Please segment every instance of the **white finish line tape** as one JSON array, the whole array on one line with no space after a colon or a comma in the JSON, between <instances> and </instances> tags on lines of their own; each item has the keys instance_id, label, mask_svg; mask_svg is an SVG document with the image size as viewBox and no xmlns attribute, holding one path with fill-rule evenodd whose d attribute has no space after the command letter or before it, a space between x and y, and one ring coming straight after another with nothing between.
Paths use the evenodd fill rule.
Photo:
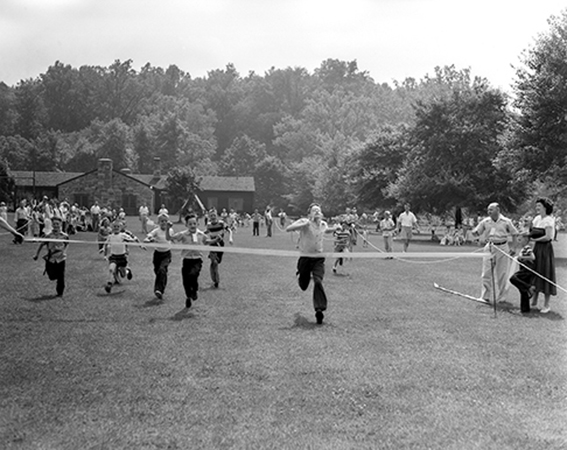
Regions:
<instances>
[{"instance_id":1,"label":"white finish line tape","mask_svg":"<svg viewBox=\"0 0 567 450\"><path fill-rule=\"evenodd\" d=\"M456 252L450 253L437 252L429 253L409 252L405 253L365 252L359 252L355 253L349 252L331 252L313 253L305 254L295 250L262 249L230 246L221 247L201 245L193 245L171 244L169 246L172 251L177 250L191 250L205 252L218 252L266 256L296 257L329 258L366 259L404 258L481 258L490 257L490 254L484 253L460 253ZM164 244L136 242L123 242L128 246L134 246L152 248L164 248ZM61 242L61 240L55 239L34 238L32 239L26 239L25 242L34 243ZM95 241L65 240L70 244L93 244L97 245L101 242Z\"/></svg>"}]
</instances>

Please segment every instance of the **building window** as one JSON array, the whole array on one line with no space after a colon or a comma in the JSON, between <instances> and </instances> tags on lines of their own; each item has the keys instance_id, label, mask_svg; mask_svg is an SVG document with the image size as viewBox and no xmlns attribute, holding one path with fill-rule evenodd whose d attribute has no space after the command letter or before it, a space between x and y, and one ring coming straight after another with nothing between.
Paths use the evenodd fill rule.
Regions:
<instances>
[{"instance_id":1,"label":"building window","mask_svg":"<svg viewBox=\"0 0 567 450\"><path fill-rule=\"evenodd\" d=\"M218 197L208 197L207 200L207 209L215 208L216 210L218 207Z\"/></svg>"},{"instance_id":2,"label":"building window","mask_svg":"<svg viewBox=\"0 0 567 450\"><path fill-rule=\"evenodd\" d=\"M74 195L73 193L73 203L76 203L79 207L83 207L90 208L91 204L90 199L90 195L88 194L79 194L75 193Z\"/></svg>"},{"instance_id":3,"label":"building window","mask_svg":"<svg viewBox=\"0 0 567 450\"><path fill-rule=\"evenodd\" d=\"M127 215L136 215L137 213L138 206L137 205L137 196L134 194L123 194L122 197L122 207Z\"/></svg>"},{"instance_id":4,"label":"building window","mask_svg":"<svg viewBox=\"0 0 567 450\"><path fill-rule=\"evenodd\" d=\"M228 202L229 209L233 209L236 211L243 211L244 209L244 199L241 197L229 197Z\"/></svg>"}]
</instances>

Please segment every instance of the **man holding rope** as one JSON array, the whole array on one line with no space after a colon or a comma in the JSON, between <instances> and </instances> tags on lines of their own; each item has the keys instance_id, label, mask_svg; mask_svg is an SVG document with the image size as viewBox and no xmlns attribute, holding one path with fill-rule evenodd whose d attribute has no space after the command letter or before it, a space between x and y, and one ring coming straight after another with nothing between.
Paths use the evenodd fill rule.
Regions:
<instances>
[{"instance_id":1,"label":"man holding rope","mask_svg":"<svg viewBox=\"0 0 567 450\"><path fill-rule=\"evenodd\" d=\"M481 298L491 304L493 297L495 302L502 300L506 292L510 261L510 257L515 254L517 230L511 220L500 214L500 209L499 204L494 202L489 204L487 210L489 216L482 220L472 232L474 236L480 236L481 241L487 242L484 250L488 255L483 259L482 274L482 281ZM511 251L508 241L511 236L513 249Z\"/></svg>"},{"instance_id":2,"label":"man holding rope","mask_svg":"<svg viewBox=\"0 0 567 450\"><path fill-rule=\"evenodd\" d=\"M333 233L336 228L329 228L326 222L322 218L321 207L317 204L311 204L308 210L308 218L301 218L289 225L286 229L287 233L298 230L300 234L299 247L301 253L310 254L319 254L323 252L323 235L327 233ZM325 257L300 256L297 265L297 270L299 287L304 291L308 288L312 275L314 281L313 298L313 303L317 324L322 324L324 316L323 312L327 309L327 298L322 283L325 270Z\"/></svg>"}]
</instances>

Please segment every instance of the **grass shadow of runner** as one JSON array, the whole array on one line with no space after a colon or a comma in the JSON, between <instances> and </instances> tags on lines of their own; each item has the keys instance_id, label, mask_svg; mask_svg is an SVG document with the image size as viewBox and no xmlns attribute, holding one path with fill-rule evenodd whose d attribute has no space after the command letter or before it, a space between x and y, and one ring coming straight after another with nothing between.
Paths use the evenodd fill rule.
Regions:
<instances>
[{"instance_id":1,"label":"grass shadow of runner","mask_svg":"<svg viewBox=\"0 0 567 450\"><path fill-rule=\"evenodd\" d=\"M61 298L55 294L46 294L39 296L30 298L22 297L23 300L28 301L33 303L37 303L56 299Z\"/></svg>"},{"instance_id":2,"label":"grass shadow of runner","mask_svg":"<svg viewBox=\"0 0 567 450\"><path fill-rule=\"evenodd\" d=\"M174 314L170 319L170 320L175 321L180 321L188 319L195 318L195 314L191 310L187 308L183 308L183 309Z\"/></svg>"}]
</instances>

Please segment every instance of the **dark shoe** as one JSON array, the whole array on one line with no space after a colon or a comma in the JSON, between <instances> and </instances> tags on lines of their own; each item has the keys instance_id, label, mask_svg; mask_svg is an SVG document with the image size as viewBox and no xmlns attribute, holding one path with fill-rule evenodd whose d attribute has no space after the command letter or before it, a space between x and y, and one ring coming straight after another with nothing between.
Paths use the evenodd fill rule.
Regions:
<instances>
[{"instance_id":1,"label":"dark shoe","mask_svg":"<svg viewBox=\"0 0 567 450\"><path fill-rule=\"evenodd\" d=\"M128 268L126 272L126 276L128 280L131 280L133 276L131 269Z\"/></svg>"},{"instance_id":2,"label":"dark shoe","mask_svg":"<svg viewBox=\"0 0 567 450\"><path fill-rule=\"evenodd\" d=\"M161 300L163 297L163 295L161 291L157 290L154 293L156 297L157 298Z\"/></svg>"},{"instance_id":3,"label":"dark shoe","mask_svg":"<svg viewBox=\"0 0 567 450\"><path fill-rule=\"evenodd\" d=\"M108 282L104 288L107 293L110 293L111 292L112 284L111 282Z\"/></svg>"},{"instance_id":4,"label":"dark shoe","mask_svg":"<svg viewBox=\"0 0 567 450\"><path fill-rule=\"evenodd\" d=\"M192 305L191 299L189 298L187 298L185 304L186 308L190 308Z\"/></svg>"},{"instance_id":5,"label":"dark shoe","mask_svg":"<svg viewBox=\"0 0 567 450\"><path fill-rule=\"evenodd\" d=\"M323 313L321 310L317 310L315 314L316 318L317 324L320 324L319 325L323 323L324 314Z\"/></svg>"},{"instance_id":6,"label":"dark shoe","mask_svg":"<svg viewBox=\"0 0 567 450\"><path fill-rule=\"evenodd\" d=\"M215 287L213 288L218 288L219 287L219 283L217 282L215 282L213 286Z\"/></svg>"}]
</instances>

